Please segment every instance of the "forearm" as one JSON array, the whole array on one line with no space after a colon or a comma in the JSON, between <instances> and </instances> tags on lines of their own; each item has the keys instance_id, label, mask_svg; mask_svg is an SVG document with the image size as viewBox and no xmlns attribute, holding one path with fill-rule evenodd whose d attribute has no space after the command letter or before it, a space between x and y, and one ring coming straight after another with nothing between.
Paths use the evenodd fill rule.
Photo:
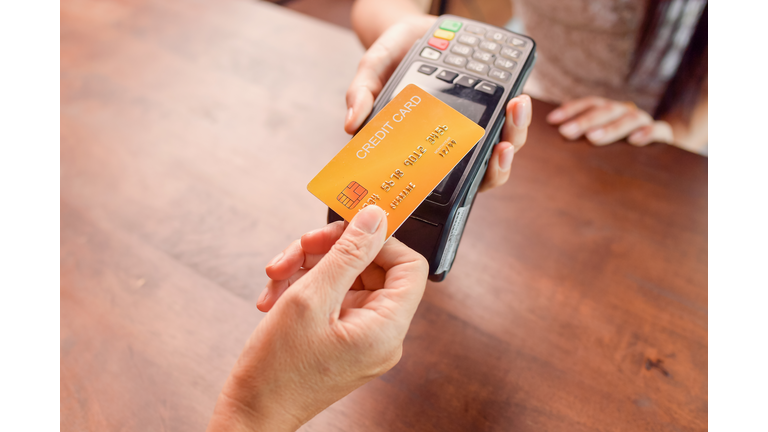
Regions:
<instances>
[{"instance_id":1,"label":"forearm","mask_svg":"<svg viewBox=\"0 0 768 432\"><path fill-rule=\"evenodd\" d=\"M351 15L353 28L366 49L387 29L398 22L412 15L415 23L424 22L424 17L428 11L430 2L422 0L357 0L353 6Z\"/></svg>"},{"instance_id":2,"label":"forearm","mask_svg":"<svg viewBox=\"0 0 768 432\"><path fill-rule=\"evenodd\" d=\"M218 398L206 432L245 432L260 431L291 432L296 430L316 413L303 408L302 398L295 394L301 393L293 379L292 375L282 376L271 371L280 369L269 355L270 347L253 345L249 342L230 374ZM259 327L253 334L258 334Z\"/></svg>"}]
</instances>

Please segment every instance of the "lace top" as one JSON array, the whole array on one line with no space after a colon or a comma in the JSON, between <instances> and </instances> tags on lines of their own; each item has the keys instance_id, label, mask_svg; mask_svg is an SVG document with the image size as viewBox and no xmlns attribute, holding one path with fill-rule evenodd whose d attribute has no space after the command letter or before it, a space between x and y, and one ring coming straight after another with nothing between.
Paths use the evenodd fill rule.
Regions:
<instances>
[{"instance_id":1,"label":"lace top","mask_svg":"<svg viewBox=\"0 0 768 432\"><path fill-rule=\"evenodd\" d=\"M537 98L557 103L580 97L595 95L621 101L629 100L652 114L666 86L633 84L628 79L630 65L645 12L646 1L639 0L516 0L514 11L525 27L524 31L537 42L537 61L525 88L525 92Z\"/></svg>"}]
</instances>

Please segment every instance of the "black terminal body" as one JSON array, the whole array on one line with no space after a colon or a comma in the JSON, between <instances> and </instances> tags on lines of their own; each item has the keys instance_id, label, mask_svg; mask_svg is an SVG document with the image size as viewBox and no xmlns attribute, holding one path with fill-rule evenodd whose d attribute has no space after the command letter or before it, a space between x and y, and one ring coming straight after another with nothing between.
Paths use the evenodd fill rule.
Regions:
<instances>
[{"instance_id":1,"label":"black terminal body","mask_svg":"<svg viewBox=\"0 0 768 432\"><path fill-rule=\"evenodd\" d=\"M477 144L444 179L393 235L401 241L424 256L429 261L431 281L440 281L444 279L452 265L465 224L479 186L484 176L493 147L499 142L501 130L505 120L505 106L510 99L520 94L535 61L535 43L531 38L480 22L449 15L441 15L435 24L409 51L381 92L366 123L408 84L415 84L485 128L485 134ZM342 220L341 216L329 209L328 222Z\"/></svg>"}]
</instances>

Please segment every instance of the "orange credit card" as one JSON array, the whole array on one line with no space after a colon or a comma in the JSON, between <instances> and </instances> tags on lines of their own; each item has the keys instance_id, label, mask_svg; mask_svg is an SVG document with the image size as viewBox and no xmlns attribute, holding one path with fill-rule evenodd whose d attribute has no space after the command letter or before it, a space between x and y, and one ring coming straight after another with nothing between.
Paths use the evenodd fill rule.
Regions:
<instances>
[{"instance_id":1,"label":"orange credit card","mask_svg":"<svg viewBox=\"0 0 768 432\"><path fill-rule=\"evenodd\" d=\"M484 135L484 129L451 107L415 85L409 84L397 95L349 141L346 146L308 183L308 190L346 220L350 221L358 211L369 205L377 205L387 211L388 239Z\"/></svg>"}]
</instances>

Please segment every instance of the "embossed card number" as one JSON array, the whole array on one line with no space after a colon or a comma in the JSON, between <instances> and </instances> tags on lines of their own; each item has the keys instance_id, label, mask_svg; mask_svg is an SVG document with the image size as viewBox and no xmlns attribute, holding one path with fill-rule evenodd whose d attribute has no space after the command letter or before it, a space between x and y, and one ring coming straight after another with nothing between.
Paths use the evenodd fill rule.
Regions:
<instances>
[{"instance_id":1,"label":"embossed card number","mask_svg":"<svg viewBox=\"0 0 768 432\"><path fill-rule=\"evenodd\" d=\"M407 86L386 105L308 184L308 190L346 220L350 221L358 211L370 205L379 205L387 212L388 224L387 238L404 222L442 180L473 147L484 134L484 129L457 111L420 88L413 84Z\"/></svg>"}]
</instances>

